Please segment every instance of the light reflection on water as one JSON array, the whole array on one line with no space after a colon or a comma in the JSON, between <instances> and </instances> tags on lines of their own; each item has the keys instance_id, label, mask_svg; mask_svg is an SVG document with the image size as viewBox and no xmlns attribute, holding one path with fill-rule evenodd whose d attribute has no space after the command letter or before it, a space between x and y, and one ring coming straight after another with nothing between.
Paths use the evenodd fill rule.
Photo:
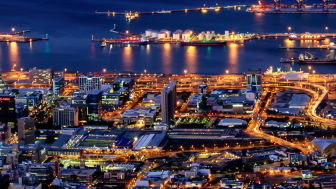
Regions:
<instances>
[{"instance_id":1,"label":"light reflection on water","mask_svg":"<svg viewBox=\"0 0 336 189\"><path fill-rule=\"evenodd\" d=\"M196 73L198 68L198 52L197 47L193 46L188 46L190 47L185 47L187 48L185 52L185 66L189 74L190 73Z\"/></svg>"},{"instance_id":2,"label":"light reflection on water","mask_svg":"<svg viewBox=\"0 0 336 189\"><path fill-rule=\"evenodd\" d=\"M10 50L9 53L10 66L12 66L14 62L15 62L16 62L16 65L18 68L20 65L19 66L20 62L17 62L19 57L19 48L17 43L15 42L10 42L9 45Z\"/></svg>"},{"instance_id":3,"label":"light reflection on water","mask_svg":"<svg viewBox=\"0 0 336 189\"><path fill-rule=\"evenodd\" d=\"M126 47L120 49L122 49L122 53L123 63L125 70L130 71L132 70L133 62L133 58L132 49L134 49L130 46L126 46Z\"/></svg>"},{"instance_id":4,"label":"light reflection on water","mask_svg":"<svg viewBox=\"0 0 336 189\"><path fill-rule=\"evenodd\" d=\"M173 56L172 58L171 44L167 43L166 43L164 44L163 45L162 59L163 69L166 71L170 73L171 73L172 64L172 60Z\"/></svg>"}]
</instances>

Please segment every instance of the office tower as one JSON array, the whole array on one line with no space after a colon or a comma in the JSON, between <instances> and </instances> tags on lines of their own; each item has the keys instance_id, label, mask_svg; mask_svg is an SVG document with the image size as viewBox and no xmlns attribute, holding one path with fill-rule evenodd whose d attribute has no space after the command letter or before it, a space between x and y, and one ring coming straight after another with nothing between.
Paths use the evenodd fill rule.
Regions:
<instances>
[{"instance_id":1,"label":"office tower","mask_svg":"<svg viewBox=\"0 0 336 189\"><path fill-rule=\"evenodd\" d=\"M35 122L33 118L27 117L22 118L18 119L18 140L24 139L25 140L25 144L35 144Z\"/></svg>"},{"instance_id":2,"label":"office tower","mask_svg":"<svg viewBox=\"0 0 336 189\"><path fill-rule=\"evenodd\" d=\"M56 95L62 94L64 90L64 77L60 76L53 79L53 94Z\"/></svg>"},{"instance_id":3,"label":"office tower","mask_svg":"<svg viewBox=\"0 0 336 189\"><path fill-rule=\"evenodd\" d=\"M86 76L79 76L79 92L88 93L92 90L101 90L102 82L102 78L99 76L95 76L92 74L90 74Z\"/></svg>"},{"instance_id":4,"label":"office tower","mask_svg":"<svg viewBox=\"0 0 336 189\"><path fill-rule=\"evenodd\" d=\"M4 123L0 123L0 140L1 142L5 142L7 143L11 137L11 128L9 124Z\"/></svg>"},{"instance_id":5,"label":"office tower","mask_svg":"<svg viewBox=\"0 0 336 189\"><path fill-rule=\"evenodd\" d=\"M163 89L161 96L161 109L162 121L163 123L167 123L173 119L174 119L174 112L176 105L176 82L174 81L170 82L167 87Z\"/></svg>"},{"instance_id":6,"label":"office tower","mask_svg":"<svg viewBox=\"0 0 336 189\"><path fill-rule=\"evenodd\" d=\"M91 91L90 91L87 98L88 110L88 121L99 121L101 118L101 107L102 95L102 91L98 90L93 90Z\"/></svg>"},{"instance_id":7,"label":"office tower","mask_svg":"<svg viewBox=\"0 0 336 189\"><path fill-rule=\"evenodd\" d=\"M34 87L34 84L43 85L51 85L52 76L52 72L51 68L45 69L36 69L36 67L35 67L29 70L29 81Z\"/></svg>"},{"instance_id":8,"label":"office tower","mask_svg":"<svg viewBox=\"0 0 336 189\"><path fill-rule=\"evenodd\" d=\"M78 126L78 109L75 107L71 107L71 105L66 103L62 103L59 107L55 107L53 110L53 124L56 126L60 126L64 127L71 126Z\"/></svg>"},{"instance_id":9,"label":"office tower","mask_svg":"<svg viewBox=\"0 0 336 189\"><path fill-rule=\"evenodd\" d=\"M247 87L253 91L261 91L262 78L262 74L261 69L249 69L247 72L246 70Z\"/></svg>"}]
</instances>

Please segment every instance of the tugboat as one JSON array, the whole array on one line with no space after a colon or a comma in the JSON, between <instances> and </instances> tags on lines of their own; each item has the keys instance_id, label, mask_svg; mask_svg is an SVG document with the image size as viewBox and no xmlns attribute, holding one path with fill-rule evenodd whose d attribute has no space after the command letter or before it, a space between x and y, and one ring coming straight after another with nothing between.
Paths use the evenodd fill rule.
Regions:
<instances>
[{"instance_id":1,"label":"tugboat","mask_svg":"<svg viewBox=\"0 0 336 189\"><path fill-rule=\"evenodd\" d=\"M325 40L326 37L323 35L319 36L321 35L313 35L308 32L305 33L305 34L301 36L297 36L295 33L291 33L289 37L289 40Z\"/></svg>"},{"instance_id":2,"label":"tugboat","mask_svg":"<svg viewBox=\"0 0 336 189\"><path fill-rule=\"evenodd\" d=\"M331 42L329 46L330 49L336 49L336 44L333 42Z\"/></svg>"},{"instance_id":3,"label":"tugboat","mask_svg":"<svg viewBox=\"0 0 336 189\"><path fill-rule=\"evenodd\" d=\"M169 10L165 10L163 9L164 10L160 11L159 10L155 12L159 14L166 13L170 13L170 11Z\"/></svg>"},{"instance_id":4,"label":"tugboat","mask_svg":"<svg viewBox=\"0 0 336 189\"><path fill-rule=\"evenodd\" d=\"M106 41L103 41L101 45L102 48L106 47Z\"/></svg>"}]
</instances>

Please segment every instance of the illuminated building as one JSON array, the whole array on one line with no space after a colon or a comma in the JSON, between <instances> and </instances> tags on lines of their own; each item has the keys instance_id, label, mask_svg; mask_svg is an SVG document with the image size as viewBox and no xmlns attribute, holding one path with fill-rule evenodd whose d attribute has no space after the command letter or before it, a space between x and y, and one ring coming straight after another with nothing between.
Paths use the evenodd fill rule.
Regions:
<instances>
[{"instance_id":1,"label":"illuminated building","mask_svg":"<svg viewBox=\"0 0 336 189\"><path fill-rule=\"evenodd\" d=\"M200 84L197 89L197 93L200 94L208 95L208 85L206 84Z\"/></svg>"},{"instance_id":2,"label":"illuminated building","mask_svg":"<svg viewBox=\"0 0 336 189\"><path fill-rule=\"evenodd\" d=\"M51 84L52 76L52 72L51 68L45 69L36 69L36 67L35 67L29 70L29 82L33 84L32 85L36 84L43 85L49 85Z\"/></svg>"},{"instance_id":3,"label":"illuminated building","mask_svg":"<svg viewBox=\"0 0 336 189\"><path fill-rule=\"evenodd\" d=\"M134 83L135 85L134 79L132 78L124 78L120 77L116 79L113 83L113 91L115 92L119 90L120 88L125 87L129 88L129 92L130 91L132 92L135 86Z\"/></svg>"},{"instance_id":4,"label":"illuminated building","mask_svg":"<svg viewBox=\"0 0 336 189\"><path fill-rule=\"evenodd\" d=\"M15 121L16 123L15 108L15 96L0 95L0 122L4 123L8 123L12 126L10 127L14 127Z\"/></svg>"},{"instance_id":5,"label":"illuminated building","mask_svg":"<svg viewBox=\"0 0 336 189\"><path fill-rule=\"evenodd\" d=\"M79 92L82 92L86 94L93 90L101 90L102 84L102 78L99 76L94 76L93 74L89 74L89 75L86 76L86 75L79 76Z\"/></svg>"},{"instance_id":6,"label":"illuminated building","mask_svg":"<svg viewBox=\"0 0 336 189\"><path fill-rule=\"evenodd\" d=\"M103 92L102 95L102 109L105 110L110 110L115 109L122 106L129 98L129 88L127 87L121 87L116 91L112 93L108 92Z\"/></svg>"},{"instance_id":7,"label":"illuminated building","mask_svg":"<svg viewBox=\"0 0 336 189\"><path fill-rule=\"evenodd\" d=\"M14 185L21 185L25 186L23 188L37 189L42 188L42 184L39 182L39 178L35 175L29 172L27 172L23 174L19 177L18 182L18 183ZM16 186L12 187L15 188L20 188L22 187Z\"/></svg>"},{"instance_id":8,"label":"illuminated building","mask_svg":"<svg viewBox=\"0 0 336 189\"><path fill-rule=\"evenodd\" d=\"M139 120L143 120L145 124L153 124L155 120L157 111L156 109L144 108L140 108L142 109L128 109L122 114L121 119L122 122L125 123L137 122Z\"/></svg>"},{"instance_id":9,"label":"illuminated building","mask_svg":"<svg viewBox=\"0 0 336 189\"><path fill-rule=\"evenodd\" d=\"M94 169L84 169L86 170L80 169L63 169L59 171L58 178L62 179L63 183L65 181L78 181L79 183L83 183L92 184L97 177L97 171ZM76 178L75 180L73 179Z\"/></svg>"},{"instance_id":10,"label":"illuminated building","mask_svg":"<svg viewBox=\"0 0 336 189\"><path fill-rule=\"evenodd\" d=\"M242 172L240 173L235 173L235 181L240 182L246 182L244 183L256 181L261 181L261 173L259 172Z\"/></svg>"},{"instance_id":11,"label":"illuminated building","mask_svg":"<svg viewBox=\"0 0 336 189\"><path fill-rule=\"evenodd\" d=\"M22 118L18 119L18 140L20 140L24 139L26 145L27 144L35 144L35 122L33 118L27 117Z\"/></svg>"},{"instance_id":12,"label":"illuminated building","mask_svg":"<svg viewBox=\"0 0 336 189\"><path fill-rule=\"evenodd\" d=\"M261 69L250 69L244 74L246 74L247 84L247 88L252 90L253 91L261 91L262 75Z\"/></svg>"},{"instance_id":13,"label":"illuminated building","mask_svg":"<svg viewBox=\"0 0 336 189\"><path fill-rule=\"evenodd\" d=\"M78 126L78 109L75 107L71 107L70 104L64 103L62 103L59 107L55 107L53 110L53 124L56 126L66 127L69 126Z\"/></svg>"},{"instance_id":14,"label":"illuminated building","mask_svg":"<svg viewBox=\"0 0 336 189\"><path fill-rule=\"evenodd\" d=\"M0 141L3 142L7 143L8 141L11 137L11 128L9 124L1 123L0 124Z\"/></svg>"},{"instance_id":15,"label":"illuminated building","mask_svg":"<svg viewBox=\"0 0 336 189\"><path fill-rule=\"evenodd\" d=\"M62 94L64 90L64 77L59 76L59 77L54 78L53 81L53 94L56 95Z\"/></svg>"},{"instance_id":16,"label":"illuminated building","mask_svg":"<svg viewBox=\"0 0 336 189\"><path fill-rule=\"evenodd\" d=\"M34 163L41 163L41 147L37 144L27 144L29 145L20 146L20 150L22 151L22 159L25 160L32 161Z\"/></svg>"},{"instance_id":17,"label":"illuminated building","mask_svg":"<svg viewBox=\"0 0 336 189\"><path fill-rule=\"evenodd\" d=\"M78 120L81 121L87 121L88 119L88 109L87 98L87 94L81 93L77 93L79 92L74 91L72 95L71 102L71 106L74 107L78 108Z\"/></svg>"},{"instance_id":18,"label":"illuminated building","mask_svg":"<svg viewBox=\"0 0 336 189\"><path fill-rule=\"evenodd\" d=\"M173 119L174 119L174 111L176 107L176 86L176 82L174 81L170 82L167 87L163 89L162 93L161 94L161 113L162 121L163 123L167 123Z\"/></svg>"},{"instance_id":19,"label":"illuminated building","mask_svg":"<svg viewBox=\"0 0 336 189\"><path fill-rule=\"evenodd\" d=\"M88 121L99 121L101 118L101 107L102 95L102 91L98 90L93 90L91 91L90 91L87 98L88 110Z\"/></svg>"},{"instance_id":20,"label":"illuminated building","mask_svg":"<svg viewBox=\"0 0 336 189\"><path fill-rule=\"evenodd\" d=\"M53 173L54 172L52 168L49 164L35 164L28 166L28 172L29 172L33 175L37 176L38 179L40 183L48 184L52 181Z\"/></svg>"},{"instance_id":21,"label":"illuminated building","mask_svg":"<svg viewBox=\"0 0 336 189\"><path fill-rule=\"evenodd\" d=\"M0 92L1 94L4 90L8 89L8 87L5 82L4 82L2 78L2 74L0 72Z\"/></svg>"},{"instance_id":22,"label":"illuminated building","mask_svg":"<svg viewBox=\"0 0 336 189\"><path fill-rule=\"evenodd\" d=\"M205 99L203 94L196 94L192 95L189 99L189 101L187 105L187 110L190 112L198 112L202 107L203 109Z\"/></svg>"}]
</instances>

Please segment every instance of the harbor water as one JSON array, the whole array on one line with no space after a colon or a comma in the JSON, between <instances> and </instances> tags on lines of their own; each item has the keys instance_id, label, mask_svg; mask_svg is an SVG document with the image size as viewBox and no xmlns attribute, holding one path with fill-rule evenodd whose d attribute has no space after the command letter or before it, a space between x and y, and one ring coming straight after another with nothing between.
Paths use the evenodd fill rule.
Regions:
<instances>
[{"instance_id":1,"label":"harbor water","mask_svg":"<svg viewBox=\"0 0 336 189\"><path fill-rule=\"evenodd\" d=\"M141 72L145 69L149 72L180 73L186 70L190 73L223 73L228 70L232 73L241 73L250 68L261 68L265 70L271 66L289 70L291 66L296 70L300 69L308 71L308 65L279 64L280 58L298 57L301 52L307 51L322 59L336 50L318 49L279 49L279 45L284 46L314 46L328 44L336 39L330 38L320 42L298 41L290 41L284 37L274 38L263 38L245 42L245 44L228 44L224 46L201 46L195 47L181 46L177 44L152 44L145 46L107 46L103 49L100 42L90 42L93 34L95 39L108 38L118 38L119 36L108 31L116 24L118 31L123 32L127 30L131 33L144 33L146 29L160 30L167 29L171 31L191 29L193 32L214 31L222 33L226 30L243 33L252 33L321 32L336 32L336 27L333 23L336 17L334 14L255 14L247 13L245 8L220 9L219 11L209 10L207 12L193 11L164 14L150 14L142 15L130 22L125 22L124 15L96 15L94 11L113 11L117 12L134 11L150 11L192 8L207 6L243 4L254 4L258 1L248 0L219 2L212 0L208 1L166 0L161 1L145 0L140 2L136 0L114 1L101 0L95 1L82 1L78 0L70 1L48 1L36 0L30 1L15 0L11 1L4 1L0 9L2 20L0 24L1 32L10 32L13 27L17 32L30 28L31 32L24 34L30 37L40 37L48 34L50 41L38 41L30 43L0 43L0 71L9 71L13 63L21 57L16 68L27 70L32 67L43 68L51 68L55 70L62 70L66 68L70 71L89 72L102 71L103 67L108 71L119 70ZM336 65L312 65L312 69L319 73L335 73ZM285 0L281 3L294 3L297 1ZM310 0L308 4L320 3L320 1ZM291 27L290 32L287 27Z\"/></svg>"}]
</instances>

